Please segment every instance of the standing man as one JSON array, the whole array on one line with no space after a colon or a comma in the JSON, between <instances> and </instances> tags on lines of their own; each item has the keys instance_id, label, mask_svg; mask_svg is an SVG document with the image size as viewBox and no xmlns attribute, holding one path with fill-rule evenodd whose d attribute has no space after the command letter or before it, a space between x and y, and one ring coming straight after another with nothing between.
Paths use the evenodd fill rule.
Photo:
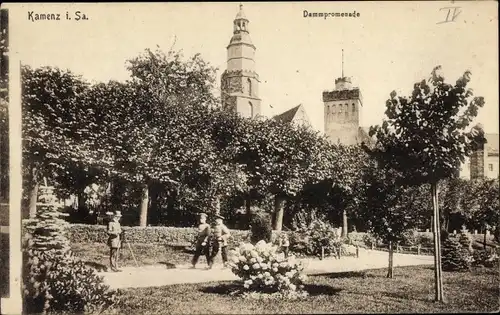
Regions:
<instances>
[{"instance_id":1,"label":"standing man","mask_svg":"<svg viewBox=\"0 0 500 315\"><path fill-rule=\"evenodd\" d=\"M207 263L210 267L210 259L209 246L208 242L211 231L210 225L206 222L207 216L205 213L201 213L199 219L198 233L196 241L196 247L194 256L192 260L192 269L195 269L199 258L203 253L207 259Z\"/></svg>"},{"instance_id":2,"label":"standing man","mask_svg":"<svg viewBox=\"0 0 500 315\"><path fill-rule=\"evenodd\" d=\"M121 211L116 211L112 219L108 224L108 230L107 228L108 238L108 245L110 248L110 267L113 272L118 272L120 271L117 266L118 251L121 246L121 242L120 237L122 232L120 224L121 215Z\"/></svg>"},{"instance_id":3,"label":"standing man","mask_svg":"<svg viewBox=\"0 0 500 315\"><path fill-rule=\"evenodd\" d=\"M230 236L230 232L228 228L223 224L223 217L217 214L216 216L214 231L213 230L212 246L213 246L212 250L212 254L210 260L209 268L212 268L214 260L218 253L220 248L223 262L225 269L227 261L227 242Z\"/></svg>"}]
</instances>

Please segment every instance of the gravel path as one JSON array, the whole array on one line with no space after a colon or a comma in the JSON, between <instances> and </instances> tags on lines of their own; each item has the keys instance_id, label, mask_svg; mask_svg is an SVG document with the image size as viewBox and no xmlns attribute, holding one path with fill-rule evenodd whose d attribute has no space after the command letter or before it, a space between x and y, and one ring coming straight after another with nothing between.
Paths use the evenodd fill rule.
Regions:
<instances>
[{"instance_id":1,"label":"gravel path","mask_svg":"<svg viewBox=\"0 0 500 315\"><path fill-rule=\"evenodd\" d=\"M115 273L105 272L99 273L104 277L104 281L112 288L154 287L177 284L210 282L215 281L229 281L239 279L228 269L223 269L221 265L215 264L213 270L205 270L206 265L199 264L196 269L189 269L190 265L178 265L170 269L163 265L158 265L138 267L127 267L121 268L122 272ZM337 259L330 257L323 260L317 259L299 259L305 264L305 272L309 275L342 272L357 271L369 269L386 268L388 263L388 252L366 250L360 249L359 258L351 257L344 257ZM394 263L395 267L399 266L420 265L433 265L433 256L422 256L394 253Z\"/></svg>"}]
</instances>

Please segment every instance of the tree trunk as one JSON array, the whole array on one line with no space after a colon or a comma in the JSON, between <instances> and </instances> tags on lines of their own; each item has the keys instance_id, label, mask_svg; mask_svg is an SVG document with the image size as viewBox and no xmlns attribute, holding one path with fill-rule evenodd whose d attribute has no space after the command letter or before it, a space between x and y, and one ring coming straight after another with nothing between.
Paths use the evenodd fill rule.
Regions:
<instances>
[{"instance_id":1,"label":"tree trunk","mask_svg":"<svg viewBox=\"0 0 500 315\"><path fill-rule=\"evenodd\" d=\"M483 246L484 250L486 250L486 246L487 248L486 243L487 239L486 234L487 228L485 225L484 231L483 238L484 236L483 241Z\"/></svg>"},{"instance_id":2,"label":"tree trunk","mask_svg":"<svg viewBox=\"0 0 500 315\"><path fill-rule=\"evenodd\" d=\"M32 185L31 189L29 193L29 218L31 219L35 218L37 210L37 206L36 206L38 195L39 184L36 180Z\"/></svg>"},{"instance_id":3,"label":"tree trunk","mask_svg":"<svg viewBox=\"0 0 500 315\"><path fill-rule=\"evenodd\" d=\"M392 241L389 241L388 250L389 248L389 262L388 269L387 278L393 278L393 250Z\"/></svg>"},{"instance_id":4,"label":"tree trunk","mask_svg":"<svg viewBox=\"0 0 500 315\"><path fill-rule=\"evenodd\" d=\"M283 198L279 196L275 196L275 220L274 229L279 232L282 230L283 219L284 209L284 198Z\"/></svg>"},{"instance_id":5,"label":"tree trunk","mask_svg":"<svg viewBox=\"0 0 500 315\"><path fill-rule=\"evenodd\" d=\"M220 200L220 196L216 196L214 202L214 207L215 213L216 215L220 215L221 204Z\"/></svg>"},{"instance_id":6,"label":"tree trunk","mask_svg":"<svg viewBox=\"0 0 500 315\"><path fill-rule=\"evenodd\" d=\"M438 188L437 183L432 183L431 186L432 202L434 213L433 220L434 251L435 278L435 301L441 302L444 300L443 295L444 297L442 282L441 250L440 224L439 221L440 217L439 213L438 196Z\"/></svg>"},{"instance_id":7,"label":"tree trunk","mask_svg":"<svg viewBox=\"0 0 500 315\"><path fill-rule=\"evenodd\" d=\"M143 184L142 194L142 198L140 212L140 227L147 227L148 210L149 194L149 190L147 184L145 184L144 186Z\"/></svg>"},{"instance_id":8,"label":"tree trunk","mask_svg":"<svg viewBox=\"0 0 500 315\"><path fill-rule=\"evenodd\" d=\"M248 228L250 228L252 218L251 203L251 197L249 192L245 198L245 204L247 220Z\"/></svg>"},{"instance_id":9,"label":"tree trunk","mask_svg":"<svg viewBox=\"0 0 500 315\"><path fill-rule=\"evenodd\" d=\"M85 190L85 187L84 187L80 189L77 195L78 211L79 216L82 220L89 215L89 210L86 206L86 198L84 190Z\"/></svg>"},{"instance_id":10,"label":"tree trunk","mask_svg":"<svg viewBox=\"0 0 500 315\"><path fill-rule=\"evenodd\" d=\"M342 238L343 237L347 237L348 233L348 221L347 212L345 208L343 211L342 218L343 216Z\"/></svg>"}]
</instances>

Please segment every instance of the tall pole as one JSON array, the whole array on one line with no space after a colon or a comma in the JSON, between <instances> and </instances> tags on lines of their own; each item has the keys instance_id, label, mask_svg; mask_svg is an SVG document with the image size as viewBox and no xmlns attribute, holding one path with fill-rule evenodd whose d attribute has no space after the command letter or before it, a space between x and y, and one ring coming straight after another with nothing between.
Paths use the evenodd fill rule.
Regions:
<instances>
[{"instance_id":1,"label":"tall pole","mask_svg":"<svg viewBox=\"0 0 500 315\"><path fill-rule=\"evenodd\" d=\"M342 68L341 66L342 72L342 77L341 75L342 79L344 76L344 51L342 48Z\"/></svg>"}]
</instances>

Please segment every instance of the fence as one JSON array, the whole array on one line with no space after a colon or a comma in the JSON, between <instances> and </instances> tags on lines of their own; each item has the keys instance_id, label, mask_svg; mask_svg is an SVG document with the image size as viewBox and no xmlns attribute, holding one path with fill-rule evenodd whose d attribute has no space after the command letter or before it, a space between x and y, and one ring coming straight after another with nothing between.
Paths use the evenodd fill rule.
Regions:
<instances>
[{"instance_id":1,"label":"fence","mask_svg":"<svg viewBox=\"0 0 500 315\"><path fill-rule=\"evenodd\" d=\"M393 251L396 253L410 254L423 255L434 255L434 249L429 247L424 247L420 245L412 246L403 246L397 243ZM353 256L359 258L359 245L353 245L355 248L355 253L351 253L343 246L335 247L333 253L325 253L325 247L321 247L321 254L320 258L322 261L325 257L332 256L339 260L343 256ZM371 246L371 250L385 251L389 252L388 245L377 246L373 244Z\"/></svg>"},{"instance_id":2,"label":"fence","mask_svg":"<svg viewBox=\"0 0 500 315\"><path fill-rule=\"evenodd\" d=\"M424 247L420 245L412 246L403 246L399 244L395 244L397 245L394 248L394 252L397 253L401 253L421 255L433 255L434 253L434 248L428 247ZM387 251L389 251L388 246L388 245L377 246L377 245L372 244L371 247L372 250Z\"/></svg>"}]
</instances>

